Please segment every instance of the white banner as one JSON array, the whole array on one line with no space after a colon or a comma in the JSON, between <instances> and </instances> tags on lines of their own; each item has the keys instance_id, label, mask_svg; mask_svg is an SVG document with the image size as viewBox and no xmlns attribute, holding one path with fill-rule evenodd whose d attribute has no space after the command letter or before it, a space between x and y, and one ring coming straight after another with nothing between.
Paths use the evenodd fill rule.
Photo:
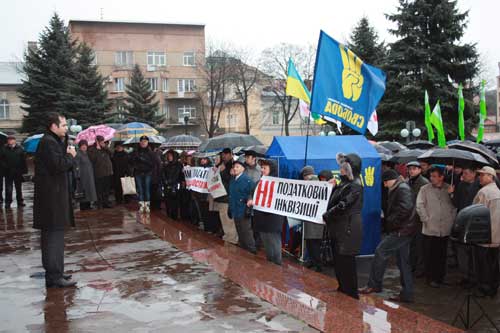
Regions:
<instances>
[{"instance_id":1,"label":"white banner","mask_svg":"<svg viewBox=\"0 0 500 333\"><path fill-rule=\"evenodd\" d=\"M223 184L222 181L219 170L216 168L211 168L208 173L208 180L207 178L208 186L208 190L214 199L217 198L227 195L227 193Z\"/></svg>"},{"instance_id":2,"label":"white banner","mask_svg":"<svg viewBox=\"0 0 500 333\"><path fill-rule=\"evenodd\" d=\"M198 167L184 167L183 171L184 173L186 184L186 188L193 191L201 193L208 193L208 185L207 181L210 168Z\"/></svg>"},{"instance_id":3,"label":"white banner","mask_svg":"<svg viewBox=\"0 0 500 333\"><path fill-rule=\"evenodd\" d=\"M333 189L333 186L327 182L296 180L263 176L255 190L253 199L254 203L253 209L257 210L308 221L323 224L322 215L327 209L329 199Z\"/></svg>"}]
</instances>

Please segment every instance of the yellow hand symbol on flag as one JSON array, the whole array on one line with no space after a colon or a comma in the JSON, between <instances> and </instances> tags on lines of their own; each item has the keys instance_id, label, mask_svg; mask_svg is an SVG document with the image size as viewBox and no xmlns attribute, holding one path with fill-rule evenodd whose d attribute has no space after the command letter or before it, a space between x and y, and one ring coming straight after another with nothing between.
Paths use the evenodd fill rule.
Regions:
<instances>
[{"instance_id":1,"label":"yellow hand symbol on flag","mask_svg":"<svg viewBox=\"0 0 500 333\"><path fill-rule=\"evenodd\" d=\"M366 186L372 187L373 186L375 181L374 176L375 167L368 167L366 168L365 169L365 182Z\"/></svg>"},{"instance_id":2,"label":"yellow hand symbol on flag","mask_svg":"<svg viewBox=\"0 0 500 333\"><path fill-rule=\"evenodd\" d=\"M355 103L360 97L362 92L362 88L364 81L364 79L361 73L361 68L363 63L361 59L355 55L352 51L348 49L343 45L339 43L339 47L343 65L342 78L342 87L343 93L345 98L350 99Z\"/></svg>"}]
</instances>

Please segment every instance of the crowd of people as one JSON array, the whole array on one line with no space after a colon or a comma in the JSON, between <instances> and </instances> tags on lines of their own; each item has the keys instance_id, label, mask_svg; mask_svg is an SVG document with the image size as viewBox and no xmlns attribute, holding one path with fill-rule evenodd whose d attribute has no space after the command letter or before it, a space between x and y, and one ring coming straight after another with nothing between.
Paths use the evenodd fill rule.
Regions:
<instances>
[{"instance_id":1,"label":"crowd of people","mask_svg":"<svg viewBox=\"0 0 500 333\"><path fill-rule=\"evenodd\" d=\"M358 289L356 257L360 252L363 232L362 227L363 188L361 177L361 159L357 154L338 154L339 175L334 177L332 170L321 170L318 174L311 165L301 169L299 179L309 181L325 181L333 184L333 192L323 216L324 225L303 220L301 231L305 240L306 266L320 272L325 267L325 250L331 253L340 292L357 299L362 294L382 292L385 271L390 259L394 258L400 271L401 292L391 298L397 302L414 302L414 279L423 277L430 287L439 288L447 284L446 275L448 265L456 265L463 274L462 285L475 285L482 295L495 296L500 283L499 260L500 232L500 191L495 170L489 166L477 169L472 166L441 167L422 162L412 161L401 167L385 161L382 168L382 240L376 248L367 285ZM278 168L275 160L260 157L255 151L247 150L238 158L229 147L212 156L202 155L197 158L187 153L168 150L164 152L151 146L147 136L142 136L133 151L116 142L111 150L110 143L99 135L91 146L85 140L79 141L77 151L68 146L66 131L60 127L66 120L55 114L36 154L35 169L35 227L57 232L61 229L44 226L41 217L59 225L62 220L72 221L72 209L61 217L59 206L54 201L54 193L42 193L43 177L55 177L53 169L68 172L67 179L58 178L47 183L47 191L55 186L68 186L74 197L63 198L71 207L78 201L81 210L113 208L110 198L113 191L116 205L128 203L134 198L122 192L122 178L134 177L140 214L164 208L169 218L188 222L254 254L263 248L269 261L278 265L282 264L282 242L285 217L252 209L254 191L262 176L278 176ZM449 237L458 212L476 203L483 204L490 210L492 231L491 244L473 246L451 241ZM18 206L23 206L22 176L27 173L26 156L14 137L9 137L5 146L0 149L0 175L5 181L5 206L9 207L12 201L12 188L16 188ZM187 166L213 168L219 171L226 195L214 199L210 194L191 191L187 188L183 170ZM44 267L60 272L60 262L47 253L44 257ZM42 249L62 243L53 239L57 233L47 233L42 239ZM49 158L56 151L64 154L56 160ZM58 212L51 213L46 207L56 206ZM56 281L60 285L67 284L59 278L46 281Z\"/></svg>"}]
</instances>

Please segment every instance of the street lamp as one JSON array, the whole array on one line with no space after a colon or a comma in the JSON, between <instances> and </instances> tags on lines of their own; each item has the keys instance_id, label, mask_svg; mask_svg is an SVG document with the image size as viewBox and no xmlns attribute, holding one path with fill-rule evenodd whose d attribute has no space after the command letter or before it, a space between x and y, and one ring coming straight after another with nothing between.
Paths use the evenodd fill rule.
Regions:
<instances>
[{"instance_id":1,"label":"street lamp","mask_svg":"<svg viewBox=\"0 0 500 333\"><path fill-rule=\"evenodd\" d=\"M403 128L400 132L401 137L405 138L406 139L406 143L408 143L416 139L421 136L421 131L420 129L416 127L416 125L414 121L407 121L406 124L406 128Z\"/></svg>"}]
</instances>

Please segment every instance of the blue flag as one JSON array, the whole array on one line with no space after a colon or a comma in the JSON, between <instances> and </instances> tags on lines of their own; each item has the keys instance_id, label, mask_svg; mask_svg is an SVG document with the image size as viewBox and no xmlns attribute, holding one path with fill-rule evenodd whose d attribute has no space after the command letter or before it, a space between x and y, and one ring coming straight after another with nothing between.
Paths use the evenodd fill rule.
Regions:
<instances>
[{"instance_id":1,"label":"blue flag","mask_svg":"<svg viewBox=\"0 0 500 333\"><path fill-rule=\"evenodd\" d=\"M317 114L333 118L340 121L360 133L364 134L371 115L377 106L384 93L386 77L384 72L377 68L366 64L349 49L321 31L318 45L312 91L311 111Z\"/></svg>"}]
</instances>

